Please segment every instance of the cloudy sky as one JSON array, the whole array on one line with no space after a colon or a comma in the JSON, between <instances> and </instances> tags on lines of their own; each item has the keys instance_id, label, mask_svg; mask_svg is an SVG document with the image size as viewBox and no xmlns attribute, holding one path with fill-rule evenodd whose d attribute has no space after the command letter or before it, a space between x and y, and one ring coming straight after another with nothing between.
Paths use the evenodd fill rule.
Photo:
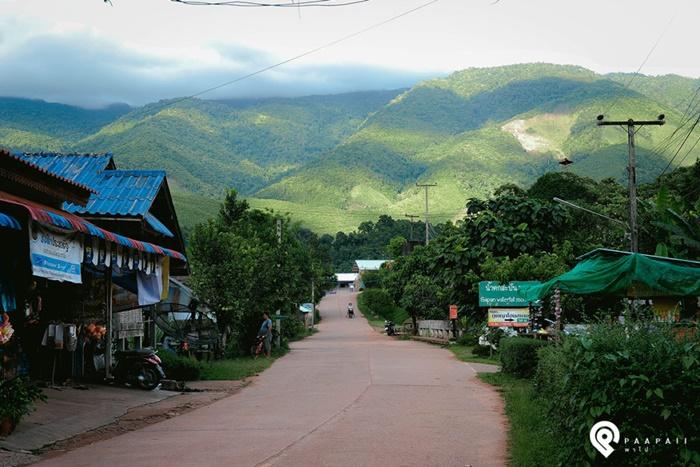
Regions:
<instances>
[{"instance_id":1,"label":"cloudy sky","mask_svg":"<svg viewBox=\"0 0 700 467\"><path fill-rule=\"evenodd\" d=\"M291 9L186 6L166 0L112 0L112 7L99 0L0 0L0 95L29 97L92 107L118 102L138 105L164 98L190 95L343 37L427 2L423 0L373 0L348 7ZM274 70L201 96L214 98L235 97L288 96L405 87L427 77L440 76L463 68L537 61L580 65L601 72L636 70L664 30L663 38L641 71L648 74L674 73L700 78L700 60L694 52L696 23L700 8L698 0L499 0L439 0L426 8Z\"/></svg>"}]
</instances>

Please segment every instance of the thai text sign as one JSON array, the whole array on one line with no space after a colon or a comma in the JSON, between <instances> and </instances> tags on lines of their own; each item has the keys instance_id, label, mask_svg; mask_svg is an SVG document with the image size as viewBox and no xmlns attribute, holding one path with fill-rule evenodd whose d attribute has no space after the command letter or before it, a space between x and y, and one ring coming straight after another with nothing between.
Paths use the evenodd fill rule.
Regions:
<instances>
[{"instance_id":1,"label":"thai text sign","mask_svg":"<svg viewBox=\"0 0 700 467\"><path fill-rule=\"evenodd\" d=\"M518 292L521 286L526 285L534 285L539 283L535 281L517 281L505 283L501 283L496 281L483 281L479 283L479 306L484 307L526 307L529 305L528 301L521 297Z\"/></svg>"},{"instance_id":2,"label":"thai text sign","mask_svg":"<svg viewBox=\"0 0 700 467\"><path fill-rule=\"evenodd\" d=\"M458 309L457 305L450 305L449 310L449 318L450 320L454 320L458 319Z\"/></svg>"},{"instance_id":3,"label":"thai text sign","mask_svg":"<svg viewBox=\"0 0 700 467\"><path fill-rule=\"evenodd\" d=\"M488 310L488 327L527 327L529 323L529 308L493 308Z\"/></svg>"},{"instance_id":4,"label":"thai text sign","mask_svg":"<svg viewBox=\"0 0 700 467\"><path fill-rule=\"evenodd\" d=\"M77 233L58 233L35 224L29 228L30 257L33 275L59 281L64 281L76 283L82 283L81 276L81 263L83 255L82 245Z\"/></svg>"}]
</instances>

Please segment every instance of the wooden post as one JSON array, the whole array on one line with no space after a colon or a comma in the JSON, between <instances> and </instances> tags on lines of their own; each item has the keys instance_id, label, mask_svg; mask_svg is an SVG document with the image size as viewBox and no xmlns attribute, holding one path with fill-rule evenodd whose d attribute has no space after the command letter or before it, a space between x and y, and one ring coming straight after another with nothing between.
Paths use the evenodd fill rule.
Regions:
<instances>
[{"instance_id":1,"label":"wooden post","mask_svg":"<svg viewBox=\"0 0 700 467\"><path fill-rule=\"evenodd\" d=\"M105 289L106 321L106 338L105 361L105 375L107 379L111 378L112 354L112 331L113 333L112 318L113 311L112 304L112 269L110 265L105 272Z\"/></svg>"}]
</instances>

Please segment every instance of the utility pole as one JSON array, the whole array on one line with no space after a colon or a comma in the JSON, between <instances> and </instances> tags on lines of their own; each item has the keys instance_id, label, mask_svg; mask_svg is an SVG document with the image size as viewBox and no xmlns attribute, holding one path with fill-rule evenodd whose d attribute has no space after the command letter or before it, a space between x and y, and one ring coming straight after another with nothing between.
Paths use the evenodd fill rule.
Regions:
<instances>
[{"instance_id":1,"label":"utility pole","mask_svg":"<svg viewBox=\"0 0 700 467\"><path fill-rule=\"evenodd\" d=\"M625 121L608 121L604 120L604 115L599 115L597 125L600 126L615 126L626 127L628 138L628 180L629 202L630 249L634 254L639 251L638 239L637 202L636 179L636 157L634 137L639 128L649 125L661 126L665 124L665 117L662 113L656 120L636 121L632 119Z\"/></svg>"},{"instance_id":2,"label":"utility pole","mask_svg":"<svg viewBox=\"0 0 700 467\"><path fill-rule=\"evenodd\" d=\"M429 188L437 186L437 184L420 184L416 183L416 186L425 188L425 245L427 246L429 243L429 213L428 196L428 192Z\"/></svg>"},{"instance_id":3,"label":"utility pole","mask_svg":"<svg viewBox=\"0 0 700 467\"><path fill-rule=\"evenodd\" d=\"M276 324L277 336L275 340L275 345L279 348L281 344L281 310L278 308L276 311ZM278 244L281 248L282 240L282 220L277 218L276 223L276 232ZM280 272L280 263L278 263L278 276ZM284 282L278 277L280 279L280 283Z\"/></svg>"},{"instance_id":4,"label":"utility pole","mask_svg":"<svg viewBox=\"0 0 700 467\"><path fill-rule=\"evenodd\" d=\"M314 328L315 320L315 282L314 278L312 278L311 287L312 308L311 315L311 326L312 330Z\"/></svg>"},{"instance_id":5,"label":"utility pole","mask_svg":"<svg viewBox=\"0 0 700 467\"><path fill-rule=\"evenodd\" d=\"M421 217L417 215L405 214L405 218L406 217L410 219L410 242L413 242L414 238L413 231L413 225L414 219Z\"/></svg>"}]
</instances>

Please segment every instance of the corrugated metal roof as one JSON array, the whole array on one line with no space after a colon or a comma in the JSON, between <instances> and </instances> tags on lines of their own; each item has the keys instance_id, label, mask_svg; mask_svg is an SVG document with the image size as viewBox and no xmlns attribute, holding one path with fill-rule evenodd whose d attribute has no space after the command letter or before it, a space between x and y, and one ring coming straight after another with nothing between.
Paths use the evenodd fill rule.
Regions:
<instances>
[{"instance_id":1,"label":"corrugated metal roof","mask_svg":"<svg viewBox=\"0 0 700 467\"><path fill-rule=\"evenodd\" d=\"M110 215L145 216L148 212L166 176L165 171L155 170L106 170L95 178L94 188L98 193L91 196L86 206L81 206L71 203L64 203L64 209L69 212L85 214Z\"/></svg>"},{"instance_id":2,"label":"corrugated metal roof","mask_svg":"<svg viewBox=\"0 0 700 467\"><path fill-rule=\"evenodd\" d=\"M174 237L174 235L157 217L150 213L146 213L144 219L155 231L160 233L168 237Z\"/></svg>"},{"instance_id":3,"label":"corrugated metal roof","mask_svg":"<svg viewBox=\"0 0 700 467\"><path fill-rule=\"evenodd\" d=\"M109 167L114 167L113 157L111 153L97 154L68 154L46 153L24 153L14 152L16 156L41 168L57 176L94 188L101 173Z\"/></svg>"},{"instance_id":4,"label":"corrugated metal roof","mask_svg":"<svg viewBox=\"0 0 700 467\"><path fill-rule=\"evenodd\" d=\"M365 270L379 270L381 267L387 260L356 260L355 263L360 271Z\"/></svg>"},{"instance_id":5,"label":"corrugated metal roof","mask_svg":"<svg viewBox=\"0 0 700 467\"><path fill-rule=\"evenodd\" d=\"M90 192L95 191L90 186L78 181L65 177L37 164L25 157L24 153L7 151L3 149L0 151L0 155L7 156L20 162L40 172L53 177L61 181L87 191Z\"/></svg>"}]
</instances>

